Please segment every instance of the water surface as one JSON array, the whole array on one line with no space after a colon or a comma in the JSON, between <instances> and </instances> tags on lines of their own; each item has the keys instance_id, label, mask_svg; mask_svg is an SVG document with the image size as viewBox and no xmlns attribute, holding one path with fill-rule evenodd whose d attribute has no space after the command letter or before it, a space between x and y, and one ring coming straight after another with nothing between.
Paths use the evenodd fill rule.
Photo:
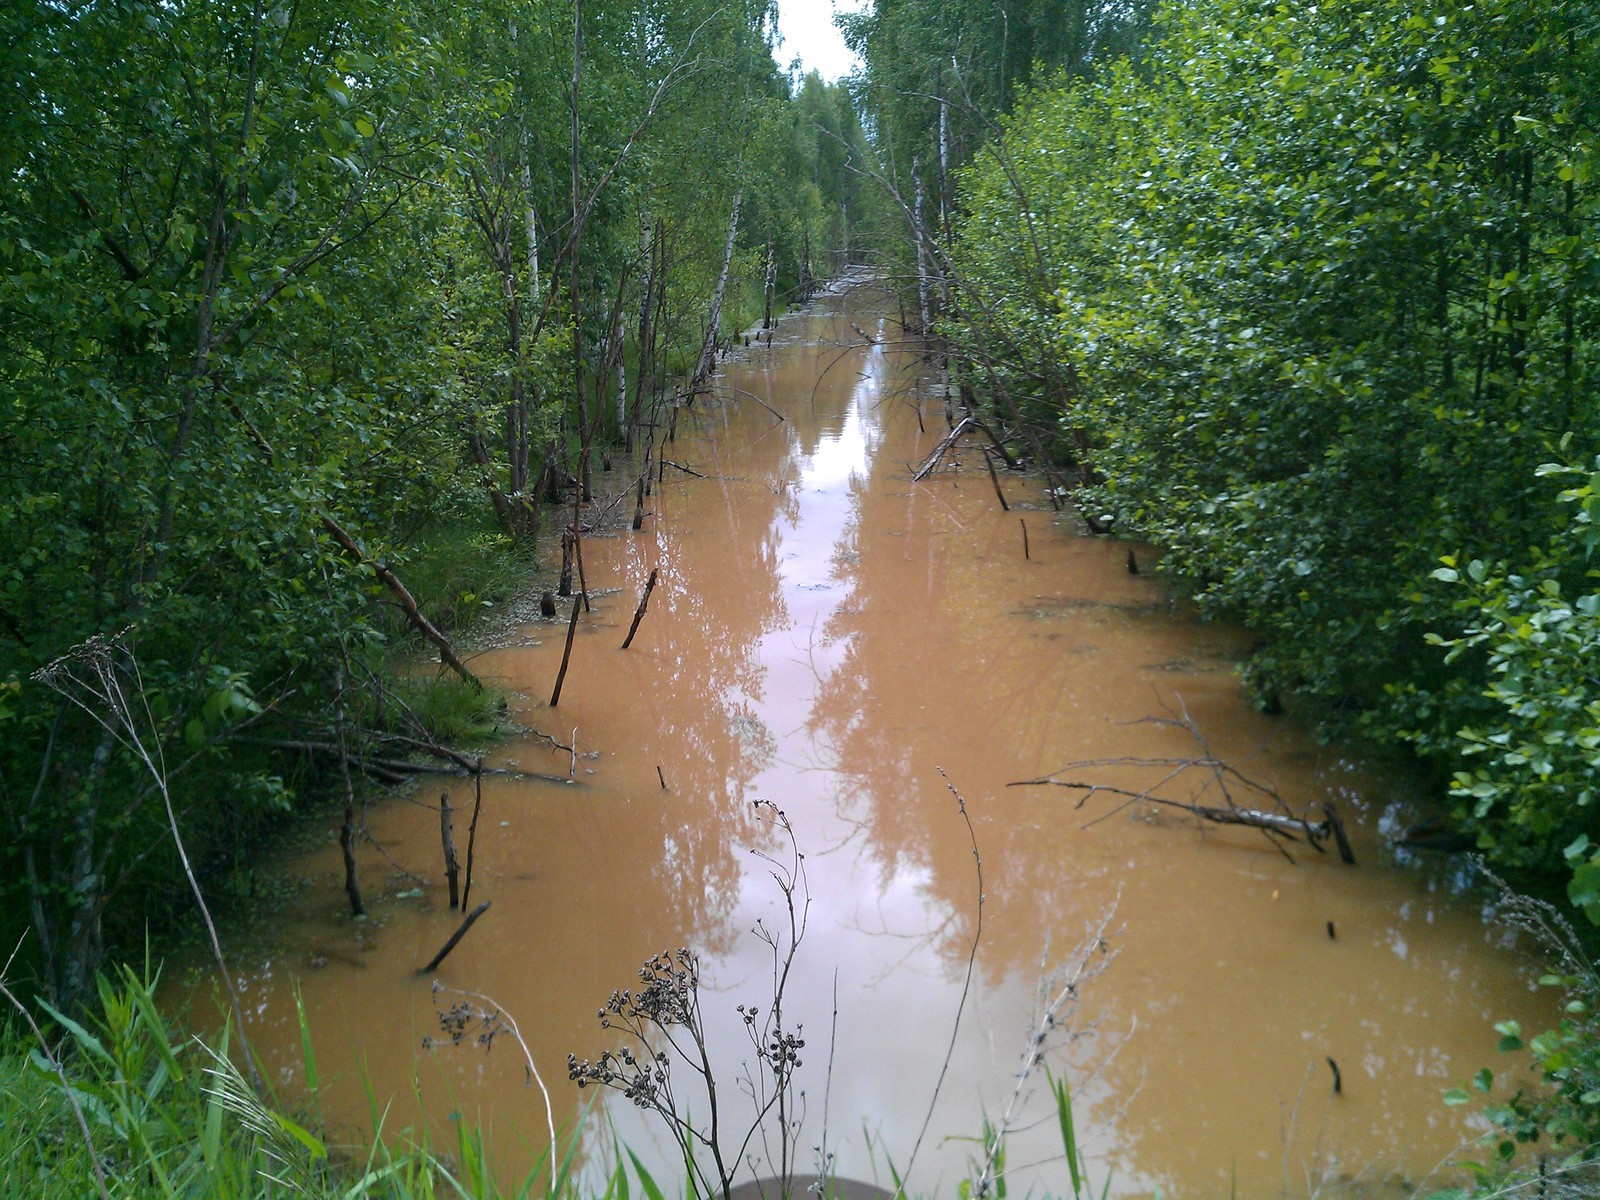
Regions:
<instances>
[{"instance_id":1,"label":"water surface","mask_svg":"<svg viewBox=\"0 0 1600 1200\"><path fill-rule=\"evenodd\" d=\"M1235 670L1248 638L1196 620L1147 574L1129 575L1126 544L1081 536L1031 481L1001 472L1012 512L1002 512L975 443L926 482L909 476L947 429L917 360L889 344L896 331L880 293L842 287L721 370L719 397L684 412L666 456L705 478L669 467L642 530L586 539L584 557L595 608L582 618L559 709L547 707L566 623L533 625L473 666L512 691L516 718L577 752L533 736L496 748L489 763L571 780L485 779L472 900L494 905L436 975L443 984L488 996L516 1017L564 1125L580 1112L564 1061L616 1047L595 1012L655 952L688 945L704 962L703 1003L726 1108L743 1117L736 1079L753 1061L736 1005L769 1003L773 955L752 929L783 927L785 902L763 857L785 849L753 800L781 807L805 856L807 926L788 993L788 1015L805 1026L800 1166L811 1170L824 1143L840 1172L868 1178L906 1167L926 1121L912 1187L949 1192L981 1149L974 1139L1010 1105L1041 987L1103 921L1110 954L1051 1036L1051 1069L1072 1083L1096 1192L1109 1171L1112 1196L1403 1195L1474 1132L1439 1096L1493 1059L1493 1019L1548 1020L1524 965L1441 874L1388 866L1377 830L1405 812L1400 784L1246 704ZM336 844L280 865L309 883L284 913L273 951L241 962L256 1044L285 1081L298 1080L300 1052L291 985L300 986L325 1081L324 1115L337 1125L364 1126L369 1085L393 1128L418 1121L418 1095L437 1132L459 1116L486 1124L508 1172L526 1164L546 1143L544 1107L514 1045L427 1047L453 997L414 975L460 920L444 904L435 781L372 809L362 870L374 917L354 924L344 912ZM1187 815L1012 783L1088 760L1192 756L1175 716L1191 718L1213 751L1305 811L1332 800L1350 823L1359 866L1297 845L1290 859L1254 831L1199 828ZM1033 1074L1011 1125L1012 1187L1067 1190L1042 1072ZM618 1096L604 1113L669 1181L680 1177L649 1124ZM1062 777L1143 788L1160 772L1100 765ZM661 578L632 649L619 649L647 575ZM453 805L471 807L471 781L448 780Z\"/></svg>"}]
</instances>

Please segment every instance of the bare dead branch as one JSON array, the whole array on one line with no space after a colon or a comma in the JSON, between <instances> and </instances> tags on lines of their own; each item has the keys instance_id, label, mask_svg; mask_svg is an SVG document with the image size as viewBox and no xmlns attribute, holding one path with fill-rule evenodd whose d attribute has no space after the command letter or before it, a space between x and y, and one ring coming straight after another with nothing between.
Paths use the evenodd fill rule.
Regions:
<instances>
[{"instance_id":1,"label":"bare dead branch","mask_svg":"<svg viewBox=\"0 0 1600 1200\"><path fill-rule=\"evenodd\" d=\"M1146 718L1139 722L1182 730L1196 743L1200 753L1189 757L1135 757L1080 760L1048 774L1009 783L1007 787L1048 786L1064 788L1076 794L1076 810L1101 794L1121 800L1109 811L1091 819L1091 826L1131 807L1145 805L1182 810L1208 823L1255 828L1281 853L1293 861L1278 839L1305 840L1320 853L1326 853L1323 843L1333 839L1343 862L1354 865L1355 859L1340 818L1331 803L1322 804L1323 820L1314 820L1306 813L1296 813L1272 787L1241 772L1216 754L1180 703L1175 716ZM1155 770L1165 771L1159 780L1143 788L1124 787L1096 780L1062 779L1065 774L1100 769ZM1193 789L1188 800L1160 794L1165 786L1187 778ZM1200 802L1210 796L1220 797L1222 804ZM1240 803L1240 795L1252 803Z\"/></svg>"}]
</instances>

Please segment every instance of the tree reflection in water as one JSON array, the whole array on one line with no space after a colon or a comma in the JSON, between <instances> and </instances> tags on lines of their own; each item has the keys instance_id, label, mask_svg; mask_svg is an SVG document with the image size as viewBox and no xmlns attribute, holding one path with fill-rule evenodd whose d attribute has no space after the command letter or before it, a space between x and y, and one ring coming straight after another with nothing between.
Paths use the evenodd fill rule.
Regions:
<instances>
[{"instance_id":1,"label":"tree reflection in water","mask_svg":"<svg viewBox=\"0 0 1600 1200\"><path fill-rule=\"evenodd\" d=\"M750 802L778 801L807 851L814 905L788 1013L818 1047L837 1019L832 1074L799 1079L810 1098L802 1136L819 1143L824 1094L838 1170L870 1178L873 1152L856 1129L902 1158L923 1121L946 1052L977 919L971 845L938 769L968 798L987 891L976 985L932 1124L934 1136L974 1135L1010 1095L1041 961L1072 944L1120 891L1120 958L1085 997L1082 1018L1103 1032L1063 1052L1091 1159L1114 1169L1113 1194L1221 1192L1236 1171L1241 1195L1268 1194L1315 1164L1417 1171L1448 1152L1465 1132L1437 1095L1485 1061L1490 1018L1542 1019L1516 968L1437 880L1383 867L1373 827L1399 786L1249 708L1232 670L1244 637L1169 605L1157 579L1127 573L1125 547L1058 529L1039 490L1010 478L1004 515L976 456L913 486L908 475L942 433L942 404L924 400L924 433L910 404L921 365L893 346L881 301L833 298L724 371L724 392L683 412L670 456L707 477L668 477L641 532L585 541L595 613L582 619L560 710L544 708L561 638L485 653L474 666L524 692L519 719L580 743L572 785L487 780L475 891L496 904L441 972L511 1004L547 1079L570 1052L592 1048L594 1009L664 948L693 946L704 969L710 1046L734 1077L749 1054L736 1004L760 1000L768 967L751 929L780 903L752 848L769 847ZM337 916L337 849L321 848L292 868L312 877L298 916L245 982L276 1069L292 1076L299 1048L290 981L298 977L322 1058L346 1062L334 1120L365 1117L354 1061L364 1060L375 1094L408 1096L415 1073L429 1109L537 1131L517 1062L468 1054L418 1056L433 1008L411 974L453 924L439 899L437 792L375 809L369 825L389 858L428 883L391 875L379 920L358 927ZM1182 755L1182 733L1138 722L1178 696L1220 754L1305 806L1335 795L1357 838L1357 869L1302 850L1293 866L1254 838L1131 811L1094 825L1058 793L1004 787L1080 759ZM565 775L570 756L531 739L496 750L493 762ZM922 1187L962 1174L970 1146L946 1140L918 1166ZM651 569L661 580L632 649L618 647ZM1012 1164L1059 1152L1050 1129L1018 1133ZM649 1132L616 1108L619 1130L647 1151ZM1345 1092L1331 1096L1326 1056L1341 1063ZM498 1138L513 1166L529 1133ZM1136 1024L1134 1038L1097 1074L1093 1067ZM1032 559L1023 558L1017 516L1029 520ZM392 868L369 853L366 877L381 880ZM750 391L787 417L781 421L734 390Z\"/></svg>"}]
</instances>

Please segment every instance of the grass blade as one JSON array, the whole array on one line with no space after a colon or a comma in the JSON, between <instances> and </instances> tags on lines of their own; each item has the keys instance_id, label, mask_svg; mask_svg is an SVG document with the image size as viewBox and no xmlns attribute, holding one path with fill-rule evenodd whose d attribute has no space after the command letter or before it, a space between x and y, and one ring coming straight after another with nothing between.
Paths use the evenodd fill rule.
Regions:
<instances>
[{"instance_id":1,"label":"grass blade","mask_svg":"<svg viewBox=\"0 0 1600 1200\"><path fill-rule=\"evenodd\" d=\"M1068 1164L1074 1200L1081 1200L1084 1182L1080 1165L1076 1133L1069 1088L1065 1079L1057 1080L1047 1069L1046 1076L1055 1100L1062 1141Z\"/></svg>"}]
</instances>

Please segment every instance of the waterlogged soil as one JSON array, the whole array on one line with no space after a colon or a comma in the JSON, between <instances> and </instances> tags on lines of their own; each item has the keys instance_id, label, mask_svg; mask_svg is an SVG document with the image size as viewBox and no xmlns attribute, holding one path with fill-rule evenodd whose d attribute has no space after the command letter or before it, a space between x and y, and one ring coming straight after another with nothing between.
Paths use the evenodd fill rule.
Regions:
<instances>
[{"instance_id":1,"label":"waterlogged soil","mask_svg":"<svg viewBox=\"0 0 1600 1200\"><path fill-rule=\"evenodd\" d=\"M546 1106L511 1032L452 1045L438 1015L476 992L514 1017L562 1128L589 1130L579 1159L600 1171L620 1136L669 1186L683 1174L657 1124L619 1096L597 1098L567 1081L567 1054L592 1059L622 1043L595 1015L653 953L689 946L701 960L700 996L725 1130L748 1121L744 1080L762 1073L737 1006L771 1004L774 953L762 936L788 930L789 908L768 857L787 862L788 844L758 799L782 809L805 860L793 906L805 922L784 1005L806 1041L797 1075L798 1165L871 1179L912 1168L912 1190L949 1195L981 1152L984 1125L1006 1125L1009 1189L1071 1193L1044 1070L1018 1071L1064 968L1085 973L1052 1017L1046 1062L1068 1084L1092 1190L1116 1196L1399 1196L1451 1180L1432 1171L1482 1130L1441 1094L1496 1061L1494 1020L1550 1021L1532 966L1461 889L1460 869L1396 862L1387 840L1411 816L1403 783L1247 704L1235 669L1248 637L1196 619L1147 573L1129 574L1127 544L1084 536L1031 479L1000 471L1011 512L1002 511L976 443L919 483L910 475L946 431L942 400L904 349L885 296L860 281L836 288L722 367L716 395L680 413L667 469L640 530L584 542L593 612L581 615L559 708L548 707L567 621L532 624L472 665L512 693L515 718L535 733L494 749L482 787L471 901L493 905L433 976L417 974L461 920L447 908L436 804L448 792L464 857L473 782L435 779L371 807L359 862L372 916L347 915L335 832L272 868L302 884L274 913L270 946L236 951L254 1047L290 1091L305 1085L297 990L318 1061L320 1115L337 1130L422 1128L449 1149L455 1121L481 1122L505 1177L524 1172L548 1144ZM1348 823L1358 863L1122 799L1012 783L1068 768L1060 779L1139 790L1172 770L1107 761L1194 756L1185 715L1215 754L1304 812L1332 802ZM619 649L651 570L661 577L631 650ZM1221 803L1193 772L1165 785L1168 797ZM703 1118L708 1101L681 1068L674 1083L684 1108ZM779 1141L771 1129L749 1151L765 1174Z\"/></svg>"}]
</instances>

